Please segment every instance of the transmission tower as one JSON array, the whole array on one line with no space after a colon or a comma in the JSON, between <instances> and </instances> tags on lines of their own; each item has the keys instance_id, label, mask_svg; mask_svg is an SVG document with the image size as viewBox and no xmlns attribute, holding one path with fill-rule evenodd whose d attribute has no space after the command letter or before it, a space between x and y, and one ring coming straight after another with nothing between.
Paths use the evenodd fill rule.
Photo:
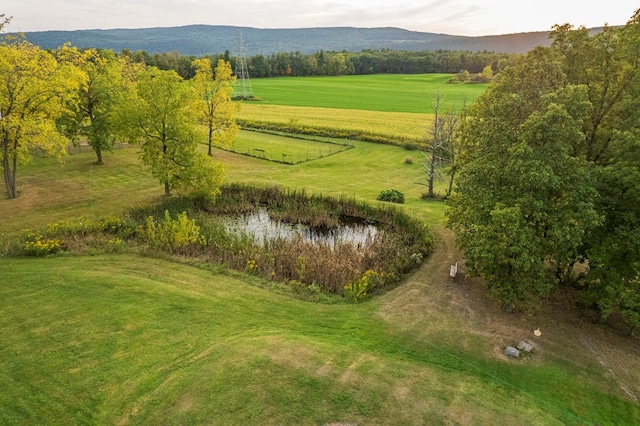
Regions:
<instances>
[{"instance_id":1,"label":"transmission tower","mask_svg":"<svg viewBox=\"0 0 640 426\"><path fill-rule=\"evenodd\" d=\"M234 97L245 99L252 98L253 94L249 75L247 67L243 40L241 31L238 35L238 57L235 69L236 81L234 85Z\"/></svg>"}]
</instances>

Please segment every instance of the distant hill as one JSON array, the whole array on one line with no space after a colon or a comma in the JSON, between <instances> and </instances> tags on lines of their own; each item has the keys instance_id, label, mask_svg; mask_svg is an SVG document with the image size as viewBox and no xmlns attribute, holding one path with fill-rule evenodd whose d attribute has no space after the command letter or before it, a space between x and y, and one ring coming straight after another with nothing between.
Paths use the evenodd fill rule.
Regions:
<instances>
[{"instance_id":1,"label":"distant hill","mask_svg":"<svg viewBox=\"0 0 640 426\"><path fill-rule=\"evenodd\" d=\"M142 50L152 53L177 51L185 55L201 56L207 54L217 54L229 50L232 54L238 50L238 41L241 33L246 55L250 55L297 51L307 54L322 50L359 52L368 49L388 49L414 51L433 50L490 51L504 53L524 53L539 45L549 45L548 32L534 32L489 36L471 37L411 31L397 28L361 28L349 27L282 29L262 29L246 27L199 25L176 27L135 29L90 30L27 32L26 37L29 41L46 49L56 48L67 42L82 49L90 47L109 49L119 52L126 48L133 51Z\"/></svg>"}]
</instances>

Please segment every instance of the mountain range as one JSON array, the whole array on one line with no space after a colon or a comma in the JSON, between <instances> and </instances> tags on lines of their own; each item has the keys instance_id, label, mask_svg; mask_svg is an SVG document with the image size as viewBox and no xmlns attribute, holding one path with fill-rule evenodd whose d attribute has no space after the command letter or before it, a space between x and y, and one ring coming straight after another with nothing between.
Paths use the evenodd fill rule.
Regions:
<instances>
[{"instance_id":1,"label":"mountain range","mask_svg":"<svg viewBox=\"0 0 640 426\"><path fill-rule=\"evenodd\" d=\"M412 31L396 28L371 28L337 27L287 29L266 29L232 26L190 25L188 26L155 28L25 32L28 41L45 49L56 48L68 42L77 47L110 49L117 52L127 49L134 51L142 50L151 53L177 51L184 55L199 56L222 53L228 50L234 54L243 46L246 56L260 54L268 55L280 52L298 52L306 54L322 51L344 51L355 52L385 49L415 51L431 50L486 51L505 53L524 53L537 46L550 45L549 32L534 32L472 37Z\"/></svg>"}]
</instances>

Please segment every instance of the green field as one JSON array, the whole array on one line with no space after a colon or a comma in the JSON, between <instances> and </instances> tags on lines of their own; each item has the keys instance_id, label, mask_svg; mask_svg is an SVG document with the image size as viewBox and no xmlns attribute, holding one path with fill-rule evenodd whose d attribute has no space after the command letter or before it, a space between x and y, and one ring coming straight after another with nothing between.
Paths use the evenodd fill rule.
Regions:
<instances>
[{"instance_id":1,"label":"green field","mask_svg":"<svg viewBox=\"0 0 640 426\"><path fill-rule=\"evenodd\" d=\"M225 164L228 182L270 183L326 195L348 196L374 204L381 190L393 188L405 193L406 203L401 207L434 227L437 236L434 254L396 289L360 304L319 304L299 300L288 286L260 281L251 276L187 259L157 258L136 254L62 254L46 258L0 258L0 424L214 424L299 425L350 424L408 425L419 424L640 424L640 407L633 395L640 395L639 342L588 323L552 306L526 318L503 313L488 299L479 280L448 278L449 265L462 259L447 231L442 228L444 203L420 199L427 188L421 153L398 147L354 141L354 148L324 158L295 165L281 164L217 149L213 158ZM160 200L164 189L143 170L136 154L139 148L126 146L105 155L106 166L93 166L94 155L87 151L69 156L63 165L44 157L18 170L19 199L0 199L0 249L13 242L23 228L37 229L57 221L126 213L128 209ZM532 355L520 361L502 356L504 346L531 337L535 327L544 330ZM271 135L265 137L263 146L297 144L299 139L274 141ZM265 108L280 107L306 113L312 108L263 104ZM333 104L332 112L345 107Z\"/></svg>"},{"instance_id":2,"label":"green field","mask_svg":"<svg viewBox=\"0 0 640 426\"><path fill-rule=\"evenodd\" d=\"M352 132L379 135L389 139L420 141L424 140L431 125L436 97L440 96L440 112L455 110L459 112L487 88L487 84L446 84L452 76L447 74L428 74L424 75L380 75L325 77L288 77L257 79L252 81L254 95L263 101L243 101L238 118L251 121L294 124L302 128L338 129Z\"/></svg>"},{"instance_id":3,"label":"green field","mask_svg":"<svg viewBox=\"0 0 640 426\"><path fill-rule=\"evenodd\" d=\"M251 80L254 96L262 99L262 103L269 105L284 105L302 107L317 107L392 112L426 113L432 114L436 95L440 93L442 110L455 108L459 111L464 103L470 104L481 93L486 89L487 84L447 84L451 74L436 74L402 75L382 74L380 75L324 77L287 77L255 79Z\"/></svg>"}]
</instances>

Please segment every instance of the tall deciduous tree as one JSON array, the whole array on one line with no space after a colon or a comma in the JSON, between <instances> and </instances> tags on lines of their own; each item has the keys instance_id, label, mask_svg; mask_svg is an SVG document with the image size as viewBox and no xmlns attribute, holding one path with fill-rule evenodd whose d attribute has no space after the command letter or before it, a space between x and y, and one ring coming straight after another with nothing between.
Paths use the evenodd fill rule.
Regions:
<instances>
[{"instance_id":1,"label":"tall deciduous tree","mask_svg":"<svg viewBox=\"0 0 640 426\"><path fill-rule=\"evenodd\" d=\"M463 152L459 157L459 171L455 190L448 203L448 225L455 231L457 242L467 256L469 269L483 277L493 296L506 307L532 308L556 286L555 277L567 270L576 258L584 233L599 222L594 207L595 196L586 160L571 156L571 148L583 138L581 118L589 106L585 87L562 86L564 81L558 56L549 49L538 49L531 52L518 66L505 70L499 83L491 87L469 110L469 118L463 129Z\"/></svg>"},{"instance_id":2,"label":"tall deciduous tree","mask_svg":"<svg viewBox=\"0 0 640 426\"><path fill-rule=\"evenodd\" d=\"M208 155L213 156L212 146L227 147L232 147L239 129L235 121L235 114L238 108L232 100L233 90L232 83L236 80L232 73L231 64L219 58L216 68L212 71L210 59L205 58L195 60L192 64L195 69L195 75L192 81L199 99L196 105L207 128L208 142Z\"/></svg>"},{"instance_id":3,"label":"tall deciduous tree","mask_svg":"<svg viewBox=\"0 0 640 426\"><path fill-rule=\"evenodd\" d=\"M206 195L213 195L218 192L224 175L224 170L221 164L215 164L202 152L198 150L200 136L198 119L193 107L196 97L192 87L182 80L180 76L173 71L162 71L152 67L140 74L137 84L136 96L130 101L130 106L121 118L128 121L131 139L141 142L141 157L144 164L150 171L164 186L165 195L170 195L173 190Z\"/></svg>"},{"instance_id":4,"label":"tall deciduous tree","mask_svg":"<svg viewBox=\"0 0 640 426\"><path fill-rule=\"evenodd\" d=\"M599 308L603 318L615 312L620 313L632 330L640 326L640 194L640 155L640 13L639 9L624 27L607 28L592 37L585 28L574 29L569 25L555 26L551 47L533 50L514 67L503 70L499 79L470 110L463 134L463 154L458 156L458 185L447 210L448 222L469 259L471 269L483 275L487 284L502 303L534 301L544 295L571 272L573 261L585 261L586 271L578 283L582 300Z\"/></svg>"},{"instance_id":5,"label":"tall deciduous tree","mask_svg":"<svg viewBox=\"0 0 640 426\"><path fill-rule=\"evenodd\" d=\"M123 74L124 58L117 59L112 51L98 51L94 49L88 49L81 51L74 47L64 46L56 52L60 60L68 62L77 67L82 83L78 91L78 96L70 106L71 113L67 117L69 135L74 138L80 135L85 136L96 155L96 164L103 165L103 153L113 151L120 121L116 119L116 112L122 99L122 92L125 88L123 81Z\"/></svg>"},{"instance_id":6,"label":"tall deciduous tree","mask_svg":"<svg viewBox=\"0 0 640 426\"><path fill-rule=\"evenodd\" d=\"M604 215L603 225L595 229L590 233L587 244L586 256L589 268L586 277L586 285L582 292L582 298L586 303L597 305L603 319L615 312L621 313L633 333L640 325L640 129L634 131L617 134L611 142L605 165L598 172L597 188L600 194L599 209Z\"/></svg>"},{"instance_id":7,"label":"tall deciduous tree","mask_svg":"<svg viewBox=\"0 0 640 426\"><path fill-rule=\"evenodd\" d=\"M51 54L23 40L18 39L10 44L0 44L0 158L2 164L6 189L9 198L16 198L18 194L16 183L17 167L19 163L29 161L35 149L42 150L45 154L59 157L65 154L68 140L57 131L56 119L62 115L69 100L75 93L79 83L74 77L76 75L71 68L60 66Z\"/></svg>"},{"instance_id":8,"label":"tall deciduous tree","mask_svg":"<svg viewBox=\"0 0 640 426\"><path fill-rule=\"evenodd\" d=\"M598 307L603 319L614 313L619 313L633 331L640 327L640 236L638 232L640 225L640 149L638 143L640 139L640 8L624 27L614 28L607 27L600 33L590 38L584 28L574 30L566 26L556 28L553 46L562 52L566 60L566 72L570 81L580 82L587 87L592 106L584 120L585 141L575 149L575 154L586 157L592 164L599 196L597 207L604 219L602 224L587 234L583 254L588 267L581 293L583 301Z\"/></svg>"}]
</instances>

